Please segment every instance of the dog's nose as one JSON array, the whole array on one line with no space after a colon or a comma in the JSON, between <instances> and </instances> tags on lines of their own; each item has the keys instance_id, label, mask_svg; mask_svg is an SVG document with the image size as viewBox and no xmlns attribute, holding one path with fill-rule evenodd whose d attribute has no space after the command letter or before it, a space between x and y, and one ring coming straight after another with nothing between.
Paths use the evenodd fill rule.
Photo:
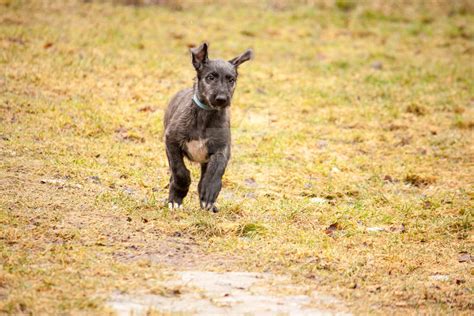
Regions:
<instances>
[{"instance_id":1,"label":"dog's nose","mask_svg":"<svg viewBox=\"0 0 474 316\"><path fill-rule=\"evenodd\" d=\"M215 100L217 105L223 105L227 103L228 99L225 95L220 95L216 96Z\"/></svg>"}]
</instances>

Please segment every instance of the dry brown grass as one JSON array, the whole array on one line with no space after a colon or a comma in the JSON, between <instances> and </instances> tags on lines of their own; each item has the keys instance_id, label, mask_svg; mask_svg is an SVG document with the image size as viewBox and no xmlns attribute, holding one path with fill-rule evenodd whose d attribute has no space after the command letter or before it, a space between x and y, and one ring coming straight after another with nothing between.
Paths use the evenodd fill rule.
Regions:
<instances>
[{"instance_id":1,"label":"dry brown grass","mask_svg":"<svg viewBox=\"0 0 474 316\"><path fill-rule=\"evenodd\" d=\"M220 4L185 2L179 10L165 6L123 6L110 3L2 1L0 12L0 311L7 313L104 313L104 300L114 291L168 293L159 284L175 269L194 267L215 270L251 270L290 274L295 281L342 298L355 313L443 313L470 314L473 308L473 264L464 253L473 254L473 135L474 91L473 87L474 19L468 2L453 2L451 11L405 5L371 8L372 2L354 5L323 1L312 5L274 1L262 3ZM199 211L194 186L182 212L170 213L163 207L169 175L161 139L163 110L172 93L192 83L193 74L186 48L203 40L211 42L211 56L231 57L249 46L256 50L256 59L243 68L233 107L234 156L224 179L224 190L219 199L222 211L215 215ZM192 166L193 180L199 171Z\"/></svg>"}]
</instances>

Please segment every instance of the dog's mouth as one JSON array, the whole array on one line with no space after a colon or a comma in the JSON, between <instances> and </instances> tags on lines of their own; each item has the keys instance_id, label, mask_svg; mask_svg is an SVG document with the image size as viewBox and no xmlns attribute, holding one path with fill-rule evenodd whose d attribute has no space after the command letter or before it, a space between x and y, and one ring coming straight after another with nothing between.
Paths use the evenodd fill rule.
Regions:
<instances>
[{"instance_id":1,"label":"dog's mouth","mask_svg":"<svg viewBox=\"0 0 474 316\"><path fill-rule=\"evenodd\" d=\"M216 109L222 109L227 107L231 104L230 103L226 103L222 104L221 103L217 104L211 104L211 108Z\"/></svg>"}]
</instances>

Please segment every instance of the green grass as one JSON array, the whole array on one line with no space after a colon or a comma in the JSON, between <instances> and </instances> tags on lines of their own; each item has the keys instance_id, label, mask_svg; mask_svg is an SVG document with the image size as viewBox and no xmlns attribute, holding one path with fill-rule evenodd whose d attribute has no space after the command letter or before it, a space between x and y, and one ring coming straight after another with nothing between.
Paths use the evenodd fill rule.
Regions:
<instances>
[{"instance_id":1,"label":"green grass","mask_svg":"<svg viewBox=\"0 0 474 316\"><path fill-rule=\"evenodd\" d=\"M395 1L379 8L370 1L316 1L312 4L273 2L218 4L169 1L170 5L130 6L109 3L0 1L0 311L8 313L69 313L81 310L104 313L104 301L112 291L158 291L152 281L165 278L174 268L144 260L128 260L118 254L157 250L166 239L175 236L195 240L197 248L210 256L228 258L226 268L290 274L295 280L343 299L355 313L468 313L473 307L473 263L457 262L460 251L473 252L473 214L474 16L468 2L397 6ZM213 215L199 210L195 191L199 168L190 165L194 182L184 210L174 213L163 208L169 177L162 139L162 119L167 102L175 92L192 84L193 72L187 46L209 40L211 57L231 58L252 46L257 58L242 66L232 109L233 156L223 181L225 187L219 198L221 212ZM433 274L448 274L448 282L431 281ZM383 227L386 232L367 232L366 227ZM61 179L64 183L40 183L42 179ZM335 222L338 228L329 234L324 231Z\"/></svg>"}]
</instances>

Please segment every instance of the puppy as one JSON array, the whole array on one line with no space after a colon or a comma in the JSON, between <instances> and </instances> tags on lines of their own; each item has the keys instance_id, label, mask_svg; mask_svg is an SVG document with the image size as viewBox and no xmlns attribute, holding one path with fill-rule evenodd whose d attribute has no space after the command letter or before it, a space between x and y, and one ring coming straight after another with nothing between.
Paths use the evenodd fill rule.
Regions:
<instances>
[{"instance_id":1,"label":"puppy","mask_svg":"<svg viewBox=\"0 0 474 316\"><path fill-rule=\"evenodd\" d=\"M190 172L186 167L183 158L199 163L201 167L201 175L198 186L198 190L201 208L217 212L218 210L215 203L222 186L222 178L231 155L230 110L231 101L236 87L239 66L253 57L253 52L249 49L240 55L228 61L218 59L212 60L208 58L208 43L203 43L199 47L191 49L192 63L196 71L196 79L193 87L182 90L173 97L167 108L164 119L166 152L171 172L168 203L170 209L181 207L184 199L188 192L191 181Z\"/></svg>"}]
</instances>

